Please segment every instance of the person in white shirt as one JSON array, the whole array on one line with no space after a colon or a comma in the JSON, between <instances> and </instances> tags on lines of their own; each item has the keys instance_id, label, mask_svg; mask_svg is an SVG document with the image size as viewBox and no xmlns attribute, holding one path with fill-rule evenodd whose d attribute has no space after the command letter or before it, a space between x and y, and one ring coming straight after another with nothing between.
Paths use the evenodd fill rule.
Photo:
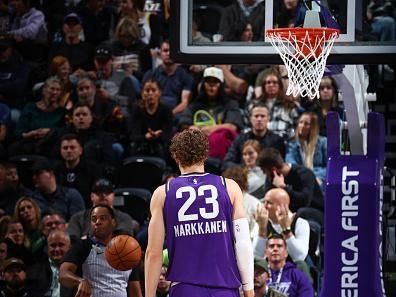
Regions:
<instances>
[{"instance_id":1,"label":"person in white shirt","mask_svg":"<svg viewBox=\"0 0 396 297\"><path fill-rule=\"evenodd\" d=\"M287 244L288 253L292 261L297 262L304 261L308 255L310 235L310 227L308 221L302 218L296 216L296 214L291 212L289 208L290 197L284 189L279 188L275 188L268 191L264 197L264 202L258 208L256 217L257 225L253 243L254 251L254 255L263 257L268 238L273 234L281 234L285 240Z\"/></svg>"}]
</instances>

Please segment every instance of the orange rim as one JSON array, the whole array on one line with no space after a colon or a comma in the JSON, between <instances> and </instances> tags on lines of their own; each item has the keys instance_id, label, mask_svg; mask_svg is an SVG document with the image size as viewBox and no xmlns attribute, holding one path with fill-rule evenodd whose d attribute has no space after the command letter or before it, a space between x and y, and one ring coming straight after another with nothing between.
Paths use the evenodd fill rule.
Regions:
<instances>
[{"instance_id":1,"label":"orange rim","mask_svg":"<svg viewBox=\"0 0 396 297\"><path fill-rule=\"evenodd\" d=\"M309 35L313 37L322 35L323 33L325 34L325 38L328 39L335 33L339 36L339 31L338 29L322 27L320 28L303 28L300 27L296 28L282 28L270 29L266 30L266 35L279 35L283 38L287 38L288 39L290 35L295 36L299 39L301 39L305 38L307 31Z\"/></svg>"}]
</instances>

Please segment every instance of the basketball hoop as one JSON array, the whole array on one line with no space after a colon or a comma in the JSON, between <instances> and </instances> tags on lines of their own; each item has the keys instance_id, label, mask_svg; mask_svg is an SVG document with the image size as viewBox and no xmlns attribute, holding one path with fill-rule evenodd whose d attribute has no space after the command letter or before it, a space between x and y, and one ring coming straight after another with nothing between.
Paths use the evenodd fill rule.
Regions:
<instances>
[{"instance_id":1,"label":"basketball hoop","mask_svg":"<svg viewBox=\"0 0 396 297\"><path fill-rule=\"evenodd\" d=\"M339 30L337 29L323 27L313 28L299 28L286 28L270 29L265 32L272 45L280 55L287 69L289 78L289 84L285 95L289 95L298 96L296 95L306 96L312 100L319 95L319 87L321 79L324 73L327 59L335 40L339 35Z\"/></svg>"}]
</instances>

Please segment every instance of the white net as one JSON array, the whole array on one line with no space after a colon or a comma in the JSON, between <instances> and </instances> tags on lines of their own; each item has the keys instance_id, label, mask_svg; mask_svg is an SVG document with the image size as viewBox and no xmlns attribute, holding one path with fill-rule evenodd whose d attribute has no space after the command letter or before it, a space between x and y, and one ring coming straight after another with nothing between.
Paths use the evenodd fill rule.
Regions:
<instances>
[{"instance_id":1,"label":"white net","mask_svg":"<svg viewBox=\"0 0 396 297\"><path fill-rule=\"evenodd\" d=\"M335 40L339 35L338 29L320 28L283 28L277 29L267 30L266 35L270 42L280 55L288 71L289 83L286 94L295 96L300 95L312 99L317 98L319 93L319 85L325 70L326 61Z\"/></svg>"}]
</instances>

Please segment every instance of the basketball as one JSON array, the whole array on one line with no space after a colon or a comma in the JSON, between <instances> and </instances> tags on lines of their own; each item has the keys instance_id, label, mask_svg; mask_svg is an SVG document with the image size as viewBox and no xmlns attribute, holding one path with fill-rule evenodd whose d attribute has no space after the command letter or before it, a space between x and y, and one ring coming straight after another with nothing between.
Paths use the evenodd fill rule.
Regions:
<instances>
[{"instance_id":1,"label":"basketball","mask_svg":"<svg viewBox=\"0 0 396 297\"><path fill-rule=\"evenodd\" d=\"M132 236L126 235L118 235L111 240L107 245L105 252L105 257L110 266L117 270L124 271L129 270L135 268L139 265L141 259L142 253L141 247L137 241Z\"/></svg>"}]
</instances>

